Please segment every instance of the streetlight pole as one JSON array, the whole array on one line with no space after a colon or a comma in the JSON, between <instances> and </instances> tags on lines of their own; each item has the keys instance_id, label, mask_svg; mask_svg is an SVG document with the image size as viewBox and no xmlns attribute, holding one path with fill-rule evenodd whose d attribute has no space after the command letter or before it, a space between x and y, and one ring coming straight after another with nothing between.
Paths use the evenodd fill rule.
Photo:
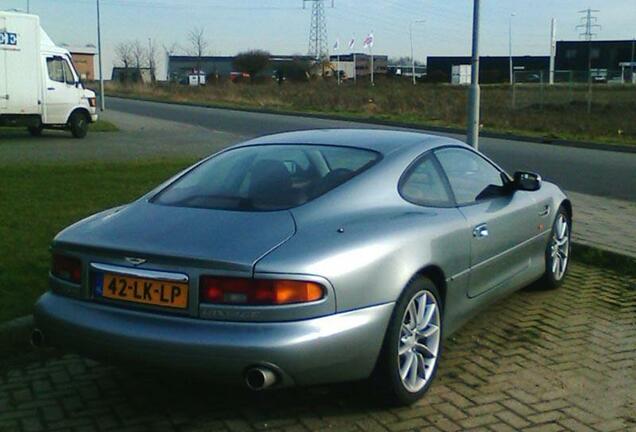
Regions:
<instances>
[{"instance_id":1,"label":"streetlight pole","mask_svg":"<svg viewBox=\"0 0 636 432\"><path fill-rule=\"evenodd\" d=\"M103 54L101 40L101 29L100 6L100 0L96 0L97 12L97 31L98 41L99 63L100 85L100 97L101 111L105 111L105 94L104 87L103 64Z\"/></svg>"},{"instance_id":2,"label":"streetlight pole","mask_svg":"<svg viewBox=\"0 0 636 432\"><path fill-rule=\"evenodd\" d=\"M630 76L632 83L636 83L636 80L634 74L634 68L635 64L634 63L636 47L636 38L635 36L632 40L631 53L630 71L631 70Z\"/></svg>"},{"instance_id":3,"label":"streetlight pole","mask_svg":"<svg viewBox=\"0 0 636 432\"><path fill-rule=\"evenodd\" d=\"M509 19L509 70L510 84L512 85L514 82L514 71L513 67L512 46L512 18L516 15L515 13L511 13Z\"/></svg>"},{"instance_id":4,"label":"streetlight pole","mask_svg":"<svg viewBox=\"0 0 636 432\"><path fill-rule=\"evenodd\" d=\"M410 41L411 51L412 73L412 79L413 85L416 85L415 66L414 52L413 35L413 30L412 28L414 24L423 23L426 21L424 20L415 20L410 22L409 27Z\"/></svg>"},{"instance_id":5,"label":"streetlight pole","mask_svg":"<svg viewBox=\"0 0 636 432\"><path fill-rule=\"evenodd\" d=\"M474 0L473 17L472 48L471 75L471 83L469 96L468 117L467 143L476 149L478 148L480 116L479 117L480 103L479 72L479 24L480 0Z\"/></svg>"}]
</instances>

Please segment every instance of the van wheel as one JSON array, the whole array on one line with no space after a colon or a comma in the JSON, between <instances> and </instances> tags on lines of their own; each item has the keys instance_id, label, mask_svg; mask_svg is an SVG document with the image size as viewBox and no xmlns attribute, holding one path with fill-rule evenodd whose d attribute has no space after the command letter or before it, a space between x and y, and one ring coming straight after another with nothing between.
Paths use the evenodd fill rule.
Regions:
<instances>
[{"instance_id":1,"label":"van wheel","mask_svg":"<svg viewBox=\"0 0 636 432\"><path fill-rule=\"evenodd\" d=\"M80 111L74 111L69 120L69 124L71 132L74 137L79 139L84 138L87 134L89 125L89 121L87 115Z\"/></svg>"},{"instance_id":2,"label":"van wheel","mask_svg":"<svg viewBox=\"0 0 636 432\"><path fill-rule=\"evenodd\" d=\"M401 295L395 307L385 338L384 344L375 373L379 383L383 388L382 394L388 398L389 403L397 405L409 405L421 398L426 392L434 379L442 349L442 313L439 294L434 282L423 277L412 280Z\"/></svg>"},{"instance_id":3,"label":"van wheel","mask_svg":"<svg viewBox=\"0 0 636 432\"><path fill-rule=\"evenodd\" d=\"M27 128L30 135L34 137L40 137L42 134L43 129L44 129L42 124L41 123L37 126L30 126Z\"/></svg>"}]
</instances>

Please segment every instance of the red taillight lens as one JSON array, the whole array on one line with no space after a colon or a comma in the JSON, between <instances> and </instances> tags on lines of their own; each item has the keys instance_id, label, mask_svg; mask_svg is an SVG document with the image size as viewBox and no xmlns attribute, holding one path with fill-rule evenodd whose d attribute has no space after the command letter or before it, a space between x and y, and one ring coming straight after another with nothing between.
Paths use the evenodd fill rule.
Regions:
<instances>
[{"instance_id":1,"label":"red taillight lens","mask_svg":"<svg viewBox=\"0 0 636 432\"><path fill-rule=\"evenodd\" d=\"M88 98L89 103L90 107L96 107L96 98Z\"/></svg>"},{"instance_id":2,"label":"red taillight lens","mask_svg":"<svg viewBox=\"0 0 636 432\"><path fill-rule=\"evenodd\" d=\"M79 285L81 282L82 265L79 259L63 255L53 254L52 259L52 266L51 273L56 277Z\"/></svg>"},{"instance_id":3,"label":"red taillight lens","mask_svg":"<svg viewBox=\"0 0 636 432\"><path fill-rule=\"evenodd\" d=\"M200 281L200 299L201 303L248 305L278 305L311 302L322 299L325 293L324 289L320 284L313 282L290 280L273 280L263 279L259 280L235 278L223 278L203 276Z\"/></svg>"}]
</instances>

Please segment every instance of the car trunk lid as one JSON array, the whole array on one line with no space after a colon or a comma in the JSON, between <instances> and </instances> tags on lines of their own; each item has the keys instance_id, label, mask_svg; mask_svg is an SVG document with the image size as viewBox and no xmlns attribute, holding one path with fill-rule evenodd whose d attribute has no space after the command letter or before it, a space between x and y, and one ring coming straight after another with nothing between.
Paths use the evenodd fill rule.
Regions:
<instances>
[{"instance_id":1,"label":"car trunk lid","mask_svg":"<svg viewBox=\"0 0 636 432\"><path fill-rule=\"evenodd\" d=\"M246 212L165 206L140 201L111 212L105 212L89 218L62 231L55 239L54 246L87 249L98 252L144 258L161 257L161 261L173 259L177 262L242 273L251 272L259 259L295 234L295 222L289 211L257 212Z\"/></svg>"}]
</instances>

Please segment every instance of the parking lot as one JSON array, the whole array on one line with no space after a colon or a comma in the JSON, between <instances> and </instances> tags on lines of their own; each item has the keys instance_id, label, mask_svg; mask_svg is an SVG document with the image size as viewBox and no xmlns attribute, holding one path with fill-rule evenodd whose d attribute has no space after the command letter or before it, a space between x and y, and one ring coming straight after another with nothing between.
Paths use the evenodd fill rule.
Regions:
<instances>
[{"instance_id":1,"label":"parking lot","mask_svg":"<svg viewBox=\"0 0 636 432\"><path fill-rule=\"evenodd\" d=\"M373 385L355 383L313 388L249 393L185 376L167 376L129 371L48 350L0 370L0 431L173 431L253 431L260 430L315 431L489 430L602 431L636 430L636 278L575 262L566 284L557 291L521 291L489 308L447 342L437 379L426 397L413 407L396 409L386 407L374 395ZM44 139L33 139L21 132L0 137L0 165L40 165L130 161L179 157L199 158L242 138L226 131L109 111L107 118L118 125L120 132L91 134L85 141L73 140L63 133L49 133ZM632 248L634 204L582 196L577 199L585 205L589 226L601 211L608 219L602 224L617 241L607 242L624 246L620 252L635 253ZM604 233L594 233L598 241ZM622 230L611 229L612 222Z\"/></svg>"},{"instance_id":2,"label":"parking lot","mask_svg":"<svg viewBox=\"0 0 636 432\"><path fill-rule=\"evenodd\" d=\"M5 130L0 133L0 165L20 163L38 164L57 163L78 163L92 161L109 162L142 160L173 157L202 157L239 140L240 136L227 132L164 120L157 120L149 117L110 111L101 116L119 128L120 132L90 133L85 140L75 140L67 131L44 131L44 137L34 139L24 130Z\"/></svg>"},{"instance_id":3,"label":"parking lot","mask_svg":"<svg viewBox=\"0 0 636 432\"><path fill-rule=\"evenodd\" d=\"M416 405L408 408L390 409L373 397L373 388L354 384L250 394L186 377L170 377L129 372L70 355L57 355L13 368L0 377L0 431L254 431L258 430L303 431L334 430L341 431L470 430L612 431L636 430L636 320L636 280L596 268L575 264L566 285L556 291L522 291L500 302L471 322L447 343L437 379L427 396Z\"/></svg>"}]
</instances>

